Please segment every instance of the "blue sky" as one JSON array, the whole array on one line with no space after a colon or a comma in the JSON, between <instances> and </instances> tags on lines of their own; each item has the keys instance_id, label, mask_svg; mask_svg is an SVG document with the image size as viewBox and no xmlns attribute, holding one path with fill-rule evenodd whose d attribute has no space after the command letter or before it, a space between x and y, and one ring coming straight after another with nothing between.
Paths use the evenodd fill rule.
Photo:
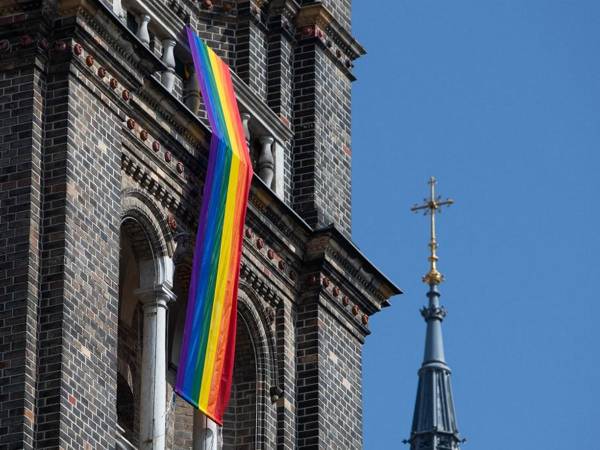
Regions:
<instances>
[{"instance_id":1,"label":"blue sky","mask_svg":"<svg viewBox=\"0 0 600 450\"><path fill-rule=\"evenodd\" d=\"M427 178L436 175L440 193L457 201L439 220L440 268L448 280L441 286L442 301L449 313L444 323L446 355L453 372L453 385L460 430L468 440L465 450L545 449L554 450L599 448L596 435L600 392L600 308L596 285L600 277L599 200L600 140L600 3L596 0L376 0L354 0L353 33L369 52L356 64L358 80L353 87L353 236L358 246L406 292L393 300L393 306L372 318L364 356L364 405L365 449L403 448L401 441L409 435L426 327L417 309L425 303L425 286L419 281L426 269L428 229L425 217L411 214L408 208L427 195Z\"/></svg>"}]
</instances>

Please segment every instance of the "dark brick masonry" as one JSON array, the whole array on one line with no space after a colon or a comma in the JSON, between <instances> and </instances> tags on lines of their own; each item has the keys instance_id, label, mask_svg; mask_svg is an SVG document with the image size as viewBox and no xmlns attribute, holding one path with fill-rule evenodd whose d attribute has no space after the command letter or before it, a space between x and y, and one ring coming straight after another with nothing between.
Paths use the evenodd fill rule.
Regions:
<instances>
[{"instance_id":1,"label":"dark brick masonry","mask_svg":"<svg viewBox=\"0 0 600 450\"><path fill-rule=\"evenodd\" d=\"M231 403L222 434L225 449L358 449L362 447L362 344L369 333L367 320L399 292L351 243L351 89L353 60L365 52L350 34L350 0L304 1L290 0L122 1L125 11L101 0L0 0L0 449L113 449L117 442L139 445L141 357L144 339L141 306L135 294L148 261L172 260L175 273L172 289L177 296L168 311L167 449L191 449L193 412L183 400L172 395L185 312L187 287L210 136L201 101L194 103L193 70L181 30L188 23L235 69L234 82L242 111L250 114L253 152L260 152L260 137L272 137L280 148L275 161L283 192L275 192L256 176L251 190L240 278L237 352ZM151 11L147 44L138 36L143 13ZM174 38L174 68L162 53ZM175 78L170 92L164 84L170 73Z\"/></svg>"}]
</instances>

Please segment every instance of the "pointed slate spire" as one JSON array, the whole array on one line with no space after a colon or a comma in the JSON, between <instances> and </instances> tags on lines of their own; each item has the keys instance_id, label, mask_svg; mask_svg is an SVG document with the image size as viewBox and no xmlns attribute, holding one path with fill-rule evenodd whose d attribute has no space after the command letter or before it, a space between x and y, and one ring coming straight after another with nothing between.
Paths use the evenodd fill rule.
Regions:
<instances>
[{"instance_id":1,"label":"pointed slate spire","mask_svg":"<svg viewBox=\"0 0 600 450\"><path fill-rule=\"evenodd\" d=\"M442 330L441 324L447 312L440 304L440 295L438 287L444 279L442 274L437 269L437 244L435 228L435 217L441 207L450 205L454 202L450 199L442 201L435 194L436 179L432 177L429 183L431 187L431 194L430 199L426 199L423 205L413 207L412 211L422 211L431 216L430 264L430 270L423 278L424 282L429 285L428 298L428 306L421 309L421 313L427 324L427 328L424 357L422 365L418 373L419 380L411 433L410 439L403 442L410 443L411 450L458 450L461 442L458 430L450 380L451 371L445 359Z\"/></svg>"}]
</instances>

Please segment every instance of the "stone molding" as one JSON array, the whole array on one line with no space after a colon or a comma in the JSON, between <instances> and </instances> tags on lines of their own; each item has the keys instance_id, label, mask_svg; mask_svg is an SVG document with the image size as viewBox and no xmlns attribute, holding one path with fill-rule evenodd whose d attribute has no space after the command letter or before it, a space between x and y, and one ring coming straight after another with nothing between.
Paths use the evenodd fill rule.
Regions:
<instances>
[{"instance_id":1,"label":"stone molding","mask_svg":"<svg viewBox=\"0 0 600 450\"><path fill-rule=\"evenodd\" d=\"M163 220L163 214L160 210L144 191L129 188L125 189L121 192L121 220L130 217L139 221L141 219L143 225L148 228L146 231L151 238L149 242L153 245L153 249L156 253L156 257L171 256L175 250L173 244L172 234L166 225L166 220Z\"/></svg>"},{"instance_id":2,"label":"stone molding","mask_svg":"<svg viewBox=\"0 0 600 450\"><path fill-rule=\"evenodd\" d=\"M183 209L181 203L175 195L153 176L154 174L144 168L125 153L122 153L121 162L121 167L125 174L129 176L146 192L169 209L176 211Z\"/></svg>"},{"instance_id":3,"label":"stone molding","mask_svg":"<svg viewBox=\"0 0 600 450\"><path fill-rule=\"evenodd\" d=\"M331 37L344 51L347 55L353 59L365 54L365 50L347 30L339 23L322 3L316 3L304 6L300 9L296 18L296 27L301 28L312 26L317 26L323 30L327 31L327 35Z\"/></svg>"},{"instance_id":4,"label":"stone molding","mask_svg":"<svg viewBox=\"0 0 600 450\"><path fill-rule=\"evenodd\" d=\"M101 36L106 44L104 51L108 54L115 51L138 71L148 77L154 73L168 70L163 62L158 58L115 16L113 12L100 2L95 0L62 0L57 3L59 16L81 16L94 32ZM92 42L98 43L98 38L88 34Z\"/></svg>"},{"instance_id":5,"label":"stone molding","mask_svg":"<svg viewBox=\"0 0 600 450\"><path fill-rule=\"evenodd\" d=\"M134 293L138 298L142 304L144 308L160 307L167 308L170 302L175 301L176 297L169 287L163 284L148 288L143 288L135 290Z\"/></svg>"},{"instance_id":6,"label":"stone molding","mask_svg":"<svg viewBox=\"0 0 600 450\"><path fill-rule=\"evenodd\" d=\"M358 304L370 315L390 305L388 299L392 296L400 294L403 292L376 269L354 245L349 239L342 235L340 231L333 227L329 227L315 231L307 245L305 260L314 262L319 268L320 272L332 279L338 279L350 281L349 285Z\"/></svg>"},{"instance_id":7,"label":"stone molding","mask_svg":"<svg viewBox=\"0 0 600 450\"><path fill-rule=\"evenodd\" d=\"M265 279L263 274L256 272L246 261L242 261L240 265L240 279L249 286L262 298L271 305L275 307L282 301L282 297L279 294Z\"/></svg>"}]
</instances>

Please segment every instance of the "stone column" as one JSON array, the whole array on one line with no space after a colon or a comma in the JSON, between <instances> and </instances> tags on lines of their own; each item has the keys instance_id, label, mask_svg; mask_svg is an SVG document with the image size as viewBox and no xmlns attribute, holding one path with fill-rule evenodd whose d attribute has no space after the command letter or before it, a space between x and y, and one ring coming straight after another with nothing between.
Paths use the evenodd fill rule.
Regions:
<instances>
[{"instance_id":1,"label":"stone column","mask_svg":"<svg viewBox=\"0 0 600 450\"><path fill-rule=\"evenodd\" d=\"M284 199L285 195L284 172L284 161L285 157L284 152L284 148L279 142L275 142L273 149L274 164L275 166L274 184L273 188L276 194L279 198Z\"/></svg>"},{"instance_id":2,"label":"stone column","mask_svg":"<svg viewBox=\"0 0 600 450\"><path fill-rule=\"evenodd\" d=\"M193 419L193 450L219 450L222 448L221 429L216 423L201 412L195 408Z\"/></svg>"},{"instance_id":3,"label":"stone column","mask_svg":"<svg viewBox=\"0 0 600 450\"><path fill-rule=\"evenodd\" d=\"M185 82L183 95L185 104L194 114L198 114L200 106L200 88L198 82L197 76L193 64L188 65L190 73L188 78Z\"/></svg>"},{"instance_id":4,"label":"stone column","mask_svg":"<svg viewBox=\"0 0 600 450\"><path fill-rule=\"evenodd\" d=\"M268 187L272 186L274 175L274 161L272 149L272 145L274 141L274 138L270 136L263 136L260 138L261 150L258 159L257 165L258 167L258 174Z\"/></svg>"},{"instance_id":5,"label":"stone column","mask_svg":"<svg viewBox=\"0 0 600 450\"><path fill-rule=\"evenodd\" d=\"M141 378L140 429L140 436L139 449L144 450L165 450L166 440L166 335L166 316L168 303L176 298L166 284L161 284L151 288L139 289L135 292L143 305L143 340Z\"/></svg>"},{"instance_id":6,"label":"stone column","mask_svg":"<svg viewBox=\"0 0 600 450\"><path fill-rule=\"evenodd\" d=\"M174 48L176 44L175 40L171 38L167 38L162 41L163 50L162 57L162 62L167 66L167 70L162 73L162 82L166 89L171 92L174 86L175 76L175 65Z\"/></svg>"},{"instance_id":7,"label":"stone column","mask_svg":"<svg viewBox=\"0 0 600 450\"><path fill-rule=\"evenodd\" d=\"M112 3L113 11L117 17L118 17L121 22L126 23L126 12L123 7L122 5L122 1L120 0L113 0Z\"/></svg>"},{"instance_id":8,"label":"stone column","mask_svg":"<svg viewBox=\"0 0 600 450\"><path fill-rule=\"evenodd\" d=\"M142 14L137 18L138 22L138 28L136 34L138 38L144 45L148 46L150 42L150 37L148 29L148 25L151 19L150 15Z\"/></svg>"}]
</instances>

